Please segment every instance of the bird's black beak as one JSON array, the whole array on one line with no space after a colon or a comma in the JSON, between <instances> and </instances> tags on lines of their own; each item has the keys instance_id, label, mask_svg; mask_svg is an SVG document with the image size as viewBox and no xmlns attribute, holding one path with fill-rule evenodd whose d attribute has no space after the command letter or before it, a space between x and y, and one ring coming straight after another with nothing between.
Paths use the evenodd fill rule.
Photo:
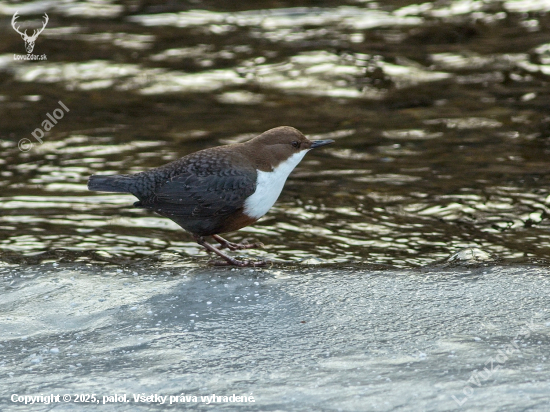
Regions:
<instances>
[{"instance_id":1,"label":"bird's black beak","mask_svg":"<svg viewBox=\"0 0 550 412\"><path fill-rule=\"evenodd\" d=\"M312 141L312 144L310 148L312 149L330 144L334 143L334 140L326 139L328 140L316 140Z\"/></svg>"}]
</instances>

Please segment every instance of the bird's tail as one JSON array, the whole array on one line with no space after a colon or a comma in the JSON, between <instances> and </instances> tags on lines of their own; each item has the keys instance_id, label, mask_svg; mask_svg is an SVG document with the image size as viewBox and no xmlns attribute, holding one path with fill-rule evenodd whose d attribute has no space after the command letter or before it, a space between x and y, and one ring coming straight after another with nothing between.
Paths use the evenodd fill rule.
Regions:
<instances>
[{"instance_id":1,"label":"bird's tail","mask_svg":"<svg viewBox=\"0 0 550 412\"><path fill-rule=\"evenodd\" d=\"M114 175L110 176L98 175L93 175L89 178L88 185L88 189L95 191L113 192L124 193L132 193L134 181L133 177L129 175Z\"/></svg>"}]
</instances>

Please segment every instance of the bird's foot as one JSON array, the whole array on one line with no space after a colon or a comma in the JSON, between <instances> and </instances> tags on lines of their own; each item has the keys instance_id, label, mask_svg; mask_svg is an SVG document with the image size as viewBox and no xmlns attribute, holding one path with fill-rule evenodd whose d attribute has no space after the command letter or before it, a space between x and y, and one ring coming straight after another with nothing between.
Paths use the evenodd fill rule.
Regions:
<instances>
[{"instance_id":1,"label":"bird's foot","mask_svg":"<svg viewBox=\"0 0 550 412\"><path fill-rule=\"evenodd\" d=\"M227 260L219 261L221 260L214 261L210 261L209 264L216 266L225 266L248 267L265 267L271 262L265 261L239 260L231 258L231 260Z\"/></svg>"},{"instance_id":2,"label":"bird's foot","mask_svg":"<svg viewBox=\"0 0 550 412\"><path fill-rule=\"evenodd\" d=\"M241 243L236 243L230 242L218 235L214 235L212 236L220 245L219 249L222 249L226 248L232 251L250 249L254 249L265 248L264 244L260 242L252 243L245 242Z\"/></svg>"},{"instance_id":3,"label":"bird's foot","mask_svg":"<svg viewBox=\"0 0 550 412\"><path fill-rule=\"evenodd\" d=\"M232 251L240 250L253 249L258 249L263 248L265 247L263 243L259 242L253 243L238 243L228 242L226 243L221 243L220 245L220 249L227 248Z\"/></svg>"},{"instance_id":4,"label":"bird's foot","mask_svg":"<svg viewBox=\"0 0 550 412\"><path fill-rule=\"evenodd\" d=\"M249 267L256 267L265 266L269 263L265 261L238 260L228 255L212 245L205 241L203 237L196 235L194 237L196 241L208 251L215 253L223 259L223 261L215 261L210 264L218 266L226 266ZM213 235L214 239L221 243L218 237L227 243L231 243L216 235Z\"/></svg>"}]
</instances>

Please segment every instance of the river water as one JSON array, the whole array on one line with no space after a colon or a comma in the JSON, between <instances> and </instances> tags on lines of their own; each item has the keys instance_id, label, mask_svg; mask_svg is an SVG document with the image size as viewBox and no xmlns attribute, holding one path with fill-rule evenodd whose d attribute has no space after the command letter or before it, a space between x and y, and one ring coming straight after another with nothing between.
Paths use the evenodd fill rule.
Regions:
<instances>
[{"instance_id":1,"label":"river water","mask_svg":"<svg viewBox=\"0 0 550 412\"><path fill-rule=\"evenodd\" d=\"M87 391L95 381L103 388L171 394L243 391L262 393L264 410L405 410L416 401L417 410L475 409L502 410L517 405L547 409L540 384L548 394L547 360L522 354L502 367L503 386L480 385L461 407L450 396L460 397L469 374L493 354L496 343L512 339L533 316L540 316L540 346L530 341L525 352L548 349L545 291L550 244L550 113L550 2L537 0L471 1L266 1L262 2L41 0L25 2L0 1L0 147L0 262L6 287L0 301L5 317L0 344L8 348L0 372L33 393L51 388ZM262 241L267 247L245 255L277 262L272 268L256 272L236 271L238 280L253 290L255 277L277 283L277 295L248 307L238 321L229 315L234 297L225 289L209 289L207 282L222 282L231 270L207 268L210 257L172 221L132 207L133 196L88 192L85 182L92 173L132 173L167 163L196 150L245 140L280 124L294 126L313 139L335 139L333 145L308 154L291 175L277 204L259 223L227 236L234 241ZM161 339L151 330L140 344L117 331L131 304L145 331L168 300L174 301L166 316L186 316L200 296L211 294L210 302L223 306L199 333L183 324ZM333 351L326 331L348 325L364 298L385 317L365 322L342 333ZM10 24L15 11L20 15L15 26L30 33L42 26L44 12L50 18L31 52L43 60L26 61L25 43ZM52 346L64 352L78 334L87 342L73 362L50 354ZM475 257L475 282L463 267L443 262L457 252ZM472 293L472 311L455 316L462 309L460 295L439 295L456 283L460 293ZM415 374L402 368L420 360L418 352L436 364ZM207 350L201 367L191 361L182 369L181 353L202 353ZM498 326L481 337L475 330L483 319ZM123 383L137 372L135 361L141 364L142 384ZM418 299L419 313L399 300L404 295ZM79 364L85 374L58 372L58 368ZM42 129L50 115L59 117L49 132ZM125 282L136 285L139 294L123 293ZM273 318L265 327L252 322L254 317ZM143 361L151 357L154 372L148 377ZM114 297L98 297L107 282ZM189 285L193 291L189 300L177 301ZM379 375L384 389L368 392ZM421 319L432 325L416 330L412 325ZM371 287L389 291L383 297L372 295ZM532 393L522 385L536 375ZM314 329L304 314L320 317ZM209 335L232 325L230 335ZM348 294L352 307L335 304ZM209 382L219 373L234 380ZM74 322L63 326L67 314L75 312ZM360 335L370 341L349 347ZM518 279L530 279L520 293ZM129 328L136 328L138 320L128 317ZM218 349L224 338L234 346ZM91 362L92 356L117 360ZM402 326L405 316L420 317ZM141 353L127 355L125 345ZM384 336L371 331L388 327Z\"/></svg>"}]
</instances>

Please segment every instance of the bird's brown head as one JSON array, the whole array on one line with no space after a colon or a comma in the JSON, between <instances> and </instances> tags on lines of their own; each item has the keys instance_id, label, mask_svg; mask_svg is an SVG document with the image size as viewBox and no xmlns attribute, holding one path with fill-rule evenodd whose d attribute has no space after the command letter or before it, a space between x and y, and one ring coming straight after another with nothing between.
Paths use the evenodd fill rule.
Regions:
<instances>
[{"instance_id":1,"label":"bird's brown head","mask_svg":"<svg viewBox=\"0 0 550 412\"><path fill-rule=\"evenodd\" d=\"M301 155L300 160L309 150L329 144L333 143L333 140L310 140L295 128L288 126L281 126L269 130L254 138L245 143L253 155L263 167L260 168L267 171L273 167L277 167L280 163L284 162L294 155Z\"/></svg>"}]
</instances>

